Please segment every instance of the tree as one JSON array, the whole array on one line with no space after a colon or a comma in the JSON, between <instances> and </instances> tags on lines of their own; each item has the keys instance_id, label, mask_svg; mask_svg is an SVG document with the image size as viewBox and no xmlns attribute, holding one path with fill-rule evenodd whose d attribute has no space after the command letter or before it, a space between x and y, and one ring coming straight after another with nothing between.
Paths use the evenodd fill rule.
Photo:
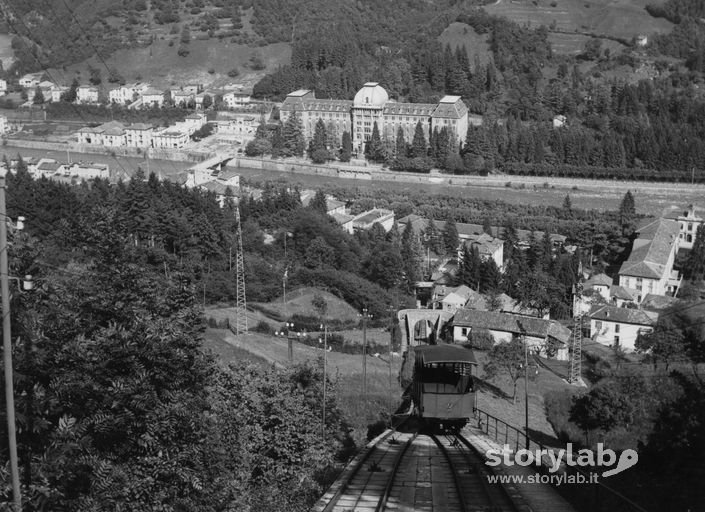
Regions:
<instances>
[{"instance_id":1,"label":"tree","mask_svg":"<svg viewBox=\"0 0 705 512\"><path fill-rule=\"evenodd\" d=\"M77 78L74 78L68 91L67 91L61 95L61 100L65 102L72 103L76 101L77 97L77 90L80 84Z\"/></svg>"},{"instance_id":2,"label":"tree","mask_svg":"<svg viewBox=\"0 0 705 512\"><path fill-rule=\"evenodd\" d=\"M326 215L328 210L327 203L327 199L325 194L322 189L318 189L311 200L309 204L309 208L322 214Z\"/></svg>"},{"instance_id":3,"label":"tree","mask_svg":"<svg viewBox=\"0 0 705 512\"><path fill-rule=\"evenodd\" d=\"M634 407L629 399L621 390L618 383L612 380L607 380L596 385L590 392L575 398L570 413L570 419L586 432L586 438L589 431L597 429L609 431L618 426L627 426L632 420L634 413Z\"/></svg>"},{"instance_id":4,"label":"tree","mask_svg":"<svg viewBox=\"0 0 705 512\"><path fill-rule=\"evenodd\" d=\"M184 24L184 25L181 32L180 39L180 43L183 45L189 44L191 40L190 27L186 24Z\"/></svg>"},{"instance_id":5,"label":"tree","mask_svg":"<svg viewBox=\"0 0 705 512\"><path fill-rule=\"evenodd\" d=\"M517 381L524 375L525 349L524 343L519 337L515 337L509 342L502 342L494 345L488 354L488 359L484 368L485 374L484 378L492 380L500 376L507 376L513 385L512 401L516 405L516 397Z\"/></svg>"},{"instance_id":6,"label":"tree","mask_svg":"<svg viewBox=\"0 0 705 512\"><path fill-rule=\"evenodd\" d=\"M33 104L37 105L41 105L45 102L45 98L43 93L40 87L38 85L35 90L34 96L33 99Z\"/></svg>"},{"instance_id":7,"label":"tree","mask_svg":"<svg viewBox=\"0 0 705 512\"><path fill-rule=\"evenodd\" d=\"M453 217L449 217L446 221L443 230L443 241L445 250L447 255L452 255L456 254L458 247L459 243L459 237L455 220Z\"/></svg>"},{"instance_id":8,"label":"tree","mask_svg":"<svg viewBox=\"0 0 705 512\"><path fill-rule=\"evenodd\" d=\"M492 228L491 219L488 217L484 217L482 226L483 232L491 236L493 236L493 232Z\"/></svg>"},{"instance_id":9,"label":"tree","mask_svg":"<svg viewBox=\"0 0 705 512\"><path fill-rule=\"evenodd\" d=\"M429 219L425 230L424 231L424 246L430 250L437 254L441 254L442 248L444 249L444 244L442 244L440 239L441 237L437 227L433 219Z\"/></svg>"},{"instance_id":10,"label":"tree","mask_svg":"<svg viewBox=\"0 0 705 512\"><path fill-rule=\"evenodd\" d=\"M207 94L206 93L203 97L202 105L204 110L206 110L212 106L213 102L213 100L211 96Z\"/></svg>"},{"instance_id":11,"label":"tree","mask_svg":"<svg viewBox=\"0 0 705 512\"><path fill-rule=\"evenodd\" d=\"M414 231L411 223L407 223L402 234L401 249L401 256L403 265L405 281L410 290L421 277L420 273L422 257L421 246L418 236Z\"/></svg>"},{"instance_id":12,"label":"tree","mask_svg":"<svg viewBox=\"0 0 705 512\"><path fill-rule=\"evenodd\" d=\"M684 269L687 277L693 280L703 280L705 273L705 224L699 224L696 231L695 239L687 260L687 264Z\"/></svg>"},{"instance_id":13,"label":"tree","mask_svg":"<svg viewBox=\"0 0 705 512\"><path fill-rule=\"evenodd\" d=\"M421 121L418 121L415 128L415 132L410 150L410 156L413 158L423 157L427 156L427 144L426 139Z\"/></svg>"},{"instance_id":14,"label":"tree","mask_svg":"<svg viewBox=\"0 0 705 512\"><path fill-rule=\"evenodd\" d=\"M344 131L342 135L342 140L340 156L340 160L343 162L349 162L351 158L352 152L352 141L350 133L348 131Z\"/></svg>"},{"instance_id":15,"label":"tree","mask_svg":"<svg viewBox=\"0 0 705 512\"><path fill-rule=\"evenodd\" d=\"M292 112L284 125L282 130L283 144L282 156L303 156L305 145L305 141L302 127L300 119L296 112Z\"/></svg>"},{"instance_id":16,"label":"tree","mask_svg":"<svg viewBox=\"0 0 705 512\"><path fill-rule=\"evenodd\" d=\"M619 221L622 231L622 235L626 237L631 236L635 227L634 223L636 215L635 204L634 198L631 191L627 191L622 200L618 211L619 215Z\"/></svg>"},{"instance_id":17,"label":"tree","mask_svg":"<svg viewBox=\"0 0 705 512\"><path fill-rule=\"evenodd\" d=\"M566 194L566 195L563 202L562 208L567 218L571 218L572 216L572 202L570 196L570 194Z\"/></svg>"},{"instance_id":18,"label":"tree","mask_svg":"<svg viewBox=\"0 0 705 512\"><path fill-rule=\"evenodd\" d=\"M374 121L371 137L365 148L365 152L369 159L375 162L383 162L386 157L384 147L381 140L377 123L378 122Z\"/></svg>"},{"instance_id":19,"label":"tree","mask_svg":"<svg viewBox=\"0 0 705 512\"><path fill-rule=\"evenodd\" d=\"M399 125L397 132L395 142L395 158L406 158L408 151L408 147L407 143L405 139L403 128Z\"/></svg>"},{"instance_id":20,"label":"tree","mask_svg":"<svg viewBox=\"0 0 705 512\"><path fill-rule=\"evenodd\" d=\"M322 295L316 292L313 297L311 302L312 306L317 313L322 320L325 316L328 308L328 304Z\"/></svg>"},{"instance_id":21,"label":"tree","mask_svg":"<svg viewBox=\"0 0 705 512\"><path fill-rule=\"evenodd\" d=\"M637 352L647 354L647 358L652 361L655 367L661 362L665 363L665 371L668 371L669 364L674 361L683 360L687 354L685 342L685 335L676 319L672 316L665 316L670 312L666 312L659 320L655 328L652 332L638 335L635 345ZM669 313L673 315L673 310Z\"/></svg>"},{"instance_id":22,"label":"tree","mask_svg":"<svg viewBox=\"0 0 705 512\"><path fill-rule=\"evenodd\" d=\"M542 317L553 307L557 306L563 296L563 292L560 286L553 277L539 269L530 272L521 279L517 290L519 299L523 307L537 310L537 316Z\"/></svg>"}]
</instances>

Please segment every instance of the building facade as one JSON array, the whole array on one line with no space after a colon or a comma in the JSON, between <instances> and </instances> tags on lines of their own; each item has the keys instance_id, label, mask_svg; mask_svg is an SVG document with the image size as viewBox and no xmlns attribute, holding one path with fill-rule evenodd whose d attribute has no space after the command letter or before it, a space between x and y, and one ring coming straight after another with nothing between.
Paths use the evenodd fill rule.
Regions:
<instances>
[{"instance_id":1,"label":"building facade","mask_svg":"<svg viewBox=\"0 0 705 512\"><path fill-rule=\"evenodd\" d=\"M331 145L339 145L344 131L350 132L353 143L353 149L359 153L364 151L366 143L370 140L375 122L382 139L393 145L400 127L408 144L413 140L417 124L420 123L427 141L435 127L440 131L444 126L450 131L457 143L462 142L466 136L468 125L468 110L459 96L446 96L436 104L400 103L390 99L385 89L376 82L367 82L358 92L353 100L316 99L313 91L301 89L289 94L281 107L280 114L283 123L295 112L300 117L305 137L308 142L313 136L319 118L325 123Z\"/></svg>"},{"instance_id":2,"label":"building facade","mask_svg":"<svg viewBox=\"0 0 705 512\"><path fill-rule=\"evenodd\" d=\"M664 218L677 221L679 224L679 229L680 247L686 249L692 249L695 240L697 229L705 220L705 213L702 208L691 204L687 208L673 207L668 208L663 214Z\"/></svg>"},{"instance_id":3,"label":"building facade","mask_svg":"<svg viewBox=\"0 0 705 512\"><path fill-rule=\"evenodd\" d=\"M665 295L674 294L680 284L680 275L673 267L680 243L680 228L677 221L662 218L648 221L636 229L638 235L633 243L631 252L627 261L622 264L619 271L619 286L623 287L639 304L647 294Z\"/></svg>"}]
</instances>

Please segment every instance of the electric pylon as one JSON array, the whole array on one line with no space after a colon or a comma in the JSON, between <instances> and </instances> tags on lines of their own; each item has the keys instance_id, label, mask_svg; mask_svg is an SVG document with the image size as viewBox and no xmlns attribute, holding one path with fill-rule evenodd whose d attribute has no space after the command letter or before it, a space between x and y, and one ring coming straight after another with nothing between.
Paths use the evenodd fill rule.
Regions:
<instances>
[{"instance_id":1,"label":"electric pylon","mask_svg":"<svg viewBox=\"0 0 705 512\"><path fill-rule=\"evenodd\" d=\"M239 203L235 208L236 218L236 289L237 296L236 307L236 321L235 330L237 335L248 332L247 321L245 277L240 216Z\"/></svg>"},{"instance_id":2,"label":"electric pylon","mask_svg":"<svg viewBox=\"0 0 705 512\"><path fill-rule=\"evenodd\" d=\"M574 309L573 313L574 317L574 323L572 339L572 354L570 370L569 383L575 385L582 385L581 373L582 353L582 333L583 313L581 308L582 304L583 281L582 268L580 264L578 281L574 288Z\"/></svg>"}]
</instances>

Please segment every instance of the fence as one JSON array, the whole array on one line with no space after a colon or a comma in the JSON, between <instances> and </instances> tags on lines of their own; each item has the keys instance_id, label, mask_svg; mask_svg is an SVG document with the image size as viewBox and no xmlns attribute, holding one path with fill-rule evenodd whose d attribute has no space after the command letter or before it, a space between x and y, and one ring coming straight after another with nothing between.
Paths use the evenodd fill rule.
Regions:
<instances>
[{"instance_id":1,"label":"fence","mask_svg":"<svg viewBox=\"0 0 705 512\"><path fill-rule=\"evenodd\" d=\"M555 489L578 510L582 512L649 512L648 511L617 491L599 481L595 483L590 481L589 474L575 466L562 465L560 472L565 473L568 477L582 475L586 483L570 485L556 485ZM486 412L476 408L475 412L479 427L486 435L502 445L507 445L515 451L526 448L536 455L536 450L555 450L533 439L523 431ZM551 465L550 459L542 452L541 459L545 462L535 467L538 473L549 474L548 469Z\"/></svg>"}]
</instances>

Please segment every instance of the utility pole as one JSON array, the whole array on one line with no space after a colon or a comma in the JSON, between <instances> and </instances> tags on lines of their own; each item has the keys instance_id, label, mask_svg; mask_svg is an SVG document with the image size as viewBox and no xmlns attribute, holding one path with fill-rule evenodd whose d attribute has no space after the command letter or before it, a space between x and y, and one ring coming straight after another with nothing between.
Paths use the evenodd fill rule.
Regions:
<instances>
[{"instance_id":1,"label":"utility pole","mask_svg":"<svg viewBox=\"0 0 705 512\"><path fill-rule=\"evenodd\" d=\"M320 326L324 328L324 343L323 347L324 351L323 362L323 383L322 387L323 391L322 418L322 427L323 437L325 440L326 424L326 397L327 375L327 325Z\"/></svg>"},{"instance_id":2,"label":"utility pole","mask_svg":"<svg viewBox=\"0 0 705 512\"><path fill-rule=\"evenodd\" d=\"M524 356L525 356L524 366L525 394L525 447L528 451L530 446L529 435L529 418L528 395L528 370L529 372L528 363L528 346L525 336L522 331L522 339L524 346Z\"/></svg>"},{"instance_id":3,"label":"utility pole","mask_svg":"<svg viewBox=\"0 0 705 512\"><path fill-rule=\"evenodd\" d=\"M367 355L367 320L373 316L368 314L368 310L365 306L362 311L361 318L362 316L363 332L363 400L366 401L367 397L367 361L366 363Z\"/></svg>"},{"instance_id":4,"label":"utility pole","mask_svg":"<svg viewBox=\"0 0 705 512\"><path fill-rule=\"evenodd\" d=\"M21 512L21 500L17 450L13 377L10 306L9 289L7 227L8 216L7 218L5 193L6 183L4 177L0 177L0 292L3 315L3 343L5 388L7 415L8 441L13 497L13 507L16 512Z\"/></svg>"}]
</instances>

